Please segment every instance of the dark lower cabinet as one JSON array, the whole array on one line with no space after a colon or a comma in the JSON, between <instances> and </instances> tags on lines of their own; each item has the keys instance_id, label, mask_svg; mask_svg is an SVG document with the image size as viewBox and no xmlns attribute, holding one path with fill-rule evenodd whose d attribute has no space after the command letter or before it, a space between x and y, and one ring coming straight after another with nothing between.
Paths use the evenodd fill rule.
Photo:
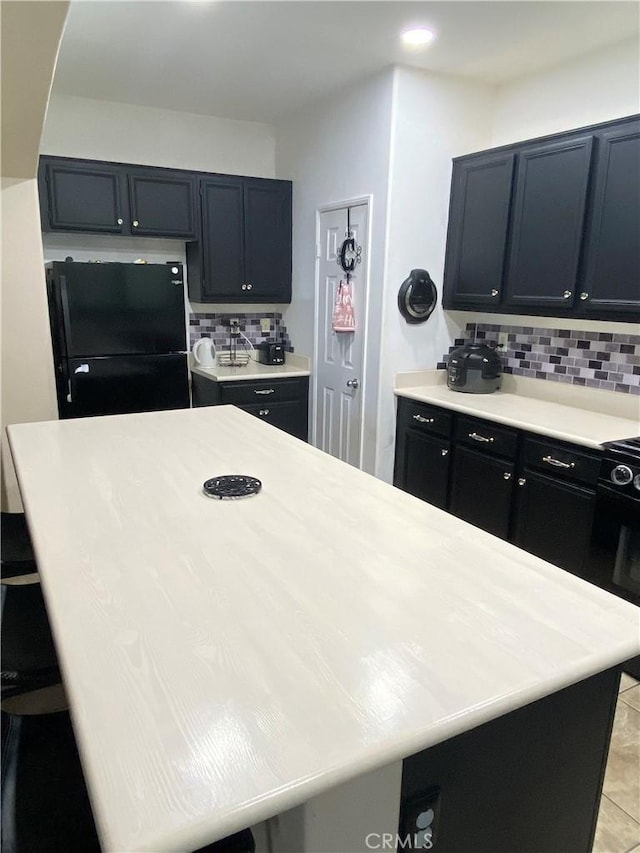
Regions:
<instances>
[{"instance_id":1,"label":"dark lower cabinet","mask_svg":"<svg viewBox=\"0 0 640 853\"><path fill-rule=\"evenodd\" d=\"M589 568L592 556L596 490L602 452L545 437L400 397L398 404L394 485L425 501L445 509L462 519L574 574L603 585Z\"/></svg>"},{"instance_id":2,"label":"dark lower cabinet","mask_svg":"<svg viewBox=\"0 0 640 853\"><path fill-rule=\"evenodd\" d=\"M406 758L403 763L399 831L403 846L396 850L432 850L436 853L590 853L593 845L619 682L618 669L602 672Z\"/></svg>"},{"instance_id":3,"label":"dark lower cabinet","mask_svg":"<svg viewBox=\"0 0 640 853\"><path fill-rule=\"evenodd\" d=\"M503 539L508 538L515 466L513 462L501 459L460 446L456 446L454 455L453 474L451 488L450 511L458 517Z\"/></svg>"},{"instance_id":4,"label":"dark lower cabinet","mask_svg":"<svg viewBox=\"0 0 640 853\"><path fill-rule=\"evenodd\" d=\"M220 382L192 373L192 405L196 407L228 404L235 405L252 415L304 441L308 441L308 377L277 378L273 380Z\"/></svg>"},{"instance_id":5,"label":"dark lower cabinet","mask_svg":"<svg viewBox=\"0 0 640 853\"><path fill-rule=\"evenodd\" d=\"M443 509L447 506L450 457L450 445L449 441L426 434L414 429L409 428L404 430L399 438L396 450L396 464L393 483L405 491L427 502Z\"/></svg>"},{"instance_id":6,"label":"dark lower cabinet","mask_svg":"<svg viewBox=\"0 0 640 853\"><path fill-rule=\"evenodd\" d=\"M521 548L575 574L581 574L586 560L591 534L596 499L594 491L576 485L565 483L535 472L525 471L518 480L516 517L513 542Z\"/></svg>"}]
</instances>

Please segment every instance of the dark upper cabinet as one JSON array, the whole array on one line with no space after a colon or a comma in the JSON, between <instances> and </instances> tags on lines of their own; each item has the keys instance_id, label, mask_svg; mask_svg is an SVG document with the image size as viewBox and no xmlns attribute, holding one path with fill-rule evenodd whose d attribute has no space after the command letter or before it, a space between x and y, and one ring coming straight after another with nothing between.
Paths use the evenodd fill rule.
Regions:
<instances>
[{"instance_id":1,"label":"dark upper cabinet","mask_svg":"<svg viewBox=\"0 0 640 853\"><path fill-rule=\"evenodd\" d=\"M242 179L222 176L212 176L200 181L202 233L200 242L187 244L188 285L190 298L199 302L222 301L241 301L246 293L246 284L244 280L244 237L243 190Z\"/></svg>"},{"instance_id":2,"label":"dark upper cabinet","mask_svg":"<svg viewBox=\"0 0 640 853\"><path fill-rule=\"evenodd\" d=\"M511 236L507 271L505 300L508 305L523 308L565 308L574 302L586 204L593 139L591 135L554 143L547 143L521 152L518 156Z\"/></svg>"},{"instance_id":3,"label":"dark upper cabinet","mask_svg":"<svg viewBox=\"0 0 640 853\"><path fill-rule=\"evenodd\" d=\"M200 242L187 244L189 295L195 302L291 302L291 183L286 181L222 176L210 176L201 180L200 189L202 212L202 238Z\"/></svg>"},{"instance_id":4,"label":"dark upper cabinet","mask_svg":"<svg viewBox=\"0 0 640 853\"><path fill-rule=\"evenodd\" d=\"M444 281L445 307L455 308L459 305L494 305L500 302L502 288L515 156L511 151L498 154L490 153L474 158L454 161L452 179Z\"/></svg>"},{"instance_id":5,"label":"dark upper cabinet","mask_svg":"<svg viewBox=\"0 0 640 853\"><path fill-rule=\"evenodd\" d=\"M128 233L127 214L126 184L122 170L116 165L68 160L48 159L42 158L39 173L39 183L43 230L77 231L119 234Z\"/></svg>"},{"instance_id":6,"label":"dark upper cabinet","mask_svg":"<svg viewBox=\"0 0 640 853\"><path fill-rule=\"evenodd\" d=\"M454 159L442 304L449 309L482 310L496 313L638 321L640 317L640 183L640 120L636 115L603 124Z\"/></svg>"},{"instance_id":7,"label":"dark upper cabinet","mask_svg":"<svg viewBox=\"0 0 640 853\"><path fill-rule=\"evenodd\" d=\"M450 505L450 511L457 516L505 540L509 533L515 464L459 445L455 449Z\"/></svg>"},{"instance_id":8,"label":"dark upper cabinet","mask_svg":"<svg viewBox=\"0 0 640 853\"><path fill-rule=\"evenodd\" d=\"M585 563L591 534L596 497L594 491L572 484L562 482L535 472L527 471L518 479L517 498L517 508L513 542L525 550L575 574L581 574Z\"/></svg>"},{"instance_id":9,"label":"dark upper cabinet","mask_svg":"<svg viewBox=\"0 0 640 853\"><path fill-rule=\"evenodd\" d=\"M194 239L197 235L195 191L195 177L190 174L161 168L132 166L61 158L42 157L40 164L39 174L42 220L44 230L124 234L134 234L182 239Z\"/></svg>"},{"instance_id":10,"label":"dark upper cabinet","mask_svg":"<svg viewBox=\"0 0 640 853\"><path fill-rule=\"evenodd\" d=\"M580 304L587 315L603 310L640 314L640 120L601 133L596 136L596 159L592 202L585 246L583 273L579 296Z\"/></svg>"},{"instance_id":11,"label":"dark upper cabinet","mask_svg":"<svg viewBox=\"0 0 640 853\"><path fill-rule=\"evenodd\" d=\"M245 278L251 299L266 298L277 301L291 301L291 245L292 223L291 182L260 179L244 179L244 224Z\"/></svg>"},{"instance_id":12,"label":"dark upper cabinet","mask_svg":"<svg viewBox=\"0 0 640 853\"><path fill-rule=\"evenodd\" d=\"M128 181L131 233L146 236L158 236L188 239L195 239L197 235L195 178L188 174L153 168L128 171Z\"/></svg>"}]
</instances>

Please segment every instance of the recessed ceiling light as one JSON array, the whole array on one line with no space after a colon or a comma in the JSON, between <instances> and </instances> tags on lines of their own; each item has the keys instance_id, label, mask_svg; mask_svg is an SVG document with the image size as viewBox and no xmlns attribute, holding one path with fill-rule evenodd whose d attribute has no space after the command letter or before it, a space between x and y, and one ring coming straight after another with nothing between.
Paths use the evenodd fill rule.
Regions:
<instances>
[{"instance_id":1,"label":"recessed ceiling light","mask_svg":"<svg viewBox=\"0 0 640 853\"><path fill-rule=\"evenodd\" d=\"M412 28L405 31L401 34L401 38L404 43L411 46L423 46L429 44L435 37L435 33L427 28L422 27L418 28Z\"/></svg>"}]
</instances>

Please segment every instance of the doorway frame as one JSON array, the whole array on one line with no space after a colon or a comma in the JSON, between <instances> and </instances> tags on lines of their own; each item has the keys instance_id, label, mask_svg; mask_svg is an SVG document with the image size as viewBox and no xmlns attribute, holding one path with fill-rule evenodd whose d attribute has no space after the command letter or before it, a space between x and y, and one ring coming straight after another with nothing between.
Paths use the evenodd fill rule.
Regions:
<instances>
[{"instance_id":1,"label":"doorway frame","mask_svg":"<svg viewBox=\"0 0 640 853\"><path fill-rule=\"evenodd\" d=\"M321 217L323 213L363 205L367 206L366 261L365 265L367 282L364 305L362 311L363 325L362 373L361 384L362 398L358 463L358 468L363 471L363 464L365 429L365 416L368 386L367 379L367 363L369 352L369 293L371 285L371 250L373 195L369 194L317 206L315 216L315 263L314 286L314 326L311 423L311 444L317 446L318 371L320 301L320 262L322 249L321 244Z\"/></svg>"}]
</instances>

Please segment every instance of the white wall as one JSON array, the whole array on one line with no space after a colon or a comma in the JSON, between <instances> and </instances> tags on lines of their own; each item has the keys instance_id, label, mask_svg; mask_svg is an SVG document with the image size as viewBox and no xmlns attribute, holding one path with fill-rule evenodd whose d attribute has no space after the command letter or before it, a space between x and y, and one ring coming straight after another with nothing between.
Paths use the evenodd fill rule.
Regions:
<instances>
[{"instance_id":1,"label":"white wall","mask_svg":"<svg viewBox=\"0 0 640 853\"><path fill-rule=\"evenodd\" d=\"M41 147L42 154L114 161L261 177L275 177L275 129L270 125L257 122L240 121L175 111L54 94L49 105Z\"/></svg>"},{"instance_id":2,"label":"white wall","mask_svg":"<svg viewBox=\"0 0 640 853\"><path fill-rule=\"evenodd\" d=\"M491 147L623 117L640 112L640 41L635 37L567 62L542 72L524 77L499 87L496 91ZM476 314L469 312L451 312L451 316L464 322L486 322L512 324L520 322L525 325L566 328L567 321L528 316L516 318L510 315ZM631 331L629 324L598 321L598 330L614 332ZM593 321L571 320L571 329L593 330Z\"/></svg>"},{"instance_id":3,"label":"white wall","mask_svg":"<svg viewBox=\"0 0 640 853\"><path fill-rule=\"evenodd\" d=\"M640 43L637 38L633 38L536 74L518 79L497 88L491 147L601 122L640 112Z\"/></svg>"},{"instance_id":4,"label":"white wall","mask_svg":"<svg viewBox=\"0 0 640 853\"><path fill-rule=\"evenodd\" d=\"M2 365L1 400L2 426L12 423L52 419L57 417L52 353L46 302L38 198L36 182L37 155L51 82L68 7L68 2L2 3L2 174L1 207L2 216L1 321ZM2 439L2 504L4 510L19 511L22 506L4 435Z\"/></svg>"},{"instance_id":5,"label":"white wall","mask_svg":"<svg viewBox=\"0 0 640 853\"><path fill-rule=\"evenodd\" d=\"M397 307L397 291L412 268L427 268L441 295L442 289L452 158L490 145L493 88L487 85L406 68L396 68L395 75L387 255L381 351L380 389L376 474L386 480L392 479L395 429L395 404L392 394L395 372L400 371L435 367L458 333L459 326L439 306L425 324L409 325L401 316Z\"/></svg>"},{"instance_id":6,"label":"white wall","mask_svg":"<svg viewBox=\"0 0 640 853\"><path fill-rule=\"evenodd\" d=\"M313 352L314 324L316 212L320 206L372 194L369 296L370 335L366 358L363 392L363 407L365 424L364 469L373 472L375 461L375 437L378 387L377 374L379 355L381 302L384 279L388 174L393 74L391 69L299 110L276 127L276 170L278 178L293 179L293 302L285 311L284 320L298 351L309 355Z\"/></svg>"}]
</instances>

